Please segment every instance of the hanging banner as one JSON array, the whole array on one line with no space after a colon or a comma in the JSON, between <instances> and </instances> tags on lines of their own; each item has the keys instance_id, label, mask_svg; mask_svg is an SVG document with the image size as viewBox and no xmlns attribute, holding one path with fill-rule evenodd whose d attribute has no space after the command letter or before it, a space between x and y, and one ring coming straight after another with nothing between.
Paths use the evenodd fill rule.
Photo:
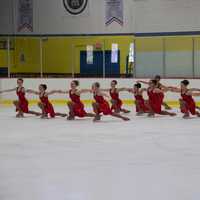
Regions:
<instances>
[{"instance_id":1,"label":"hanging banner","mask_svg":"<svg viewBox=\"0 0 200 200\"><path fill-rule=\"evenodd\" d=\"M17 32L33 32L33 0L17 0Z\"/></svg>"},{"instance_id":2,"label":"hanging banner","mask_svg":"<svg viewBox=\"0 0 200 200\"><path fill-rule=\"evenodd\" d=\"M106 20L105 24L108 26L109 25L115 21L116 22L122 26L123 26L123 0L105 0L106 8Z\"/></svg>"}]
</instances>

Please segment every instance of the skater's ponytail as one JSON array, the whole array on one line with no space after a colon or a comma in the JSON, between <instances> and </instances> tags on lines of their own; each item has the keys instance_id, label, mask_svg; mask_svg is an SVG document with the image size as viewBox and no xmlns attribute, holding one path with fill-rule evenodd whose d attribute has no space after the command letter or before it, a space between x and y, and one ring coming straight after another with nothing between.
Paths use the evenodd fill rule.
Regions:
<instances>
[{"instance_id":1,"label":"skater's ponytail","mask_svg":"<svg viewBox=\"0 0 200 200\"><path fill-rule=\"evenodd\" d=\"M186 86L190 85L189 84L189 81L188 80L185 80L181 81L182 84Z\"/></svg>"},{"instance_id":2,"label":"skater's ponytail","mask_svg":"<svg viewBox=\"0 0 200 200\"><path fill-rule=\"evenodd\" d=\"M138 83L133 86L139 89L140 87L141 89L141 83Z\"/></svg>"}]
</instances>

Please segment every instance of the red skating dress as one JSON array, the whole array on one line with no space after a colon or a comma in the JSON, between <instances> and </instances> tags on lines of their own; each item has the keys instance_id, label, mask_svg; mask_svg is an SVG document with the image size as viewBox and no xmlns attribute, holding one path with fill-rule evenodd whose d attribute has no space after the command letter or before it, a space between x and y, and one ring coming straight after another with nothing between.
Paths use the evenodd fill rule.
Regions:
<instances>
[{"instance_id":1,"label":"red skating dress","mask_svg":"<svg viewBox=\"0 0 200 200\"><path fill-rule=\"evenodd\" d=\"M84 109L84 104L81 102L80 97L81 96L79 96L74 93L73 94L71 89L69 92L69 94L70 98L73 103L73 111L75 116L80 117L85 117L86 115L86 113Z\"/></svg>"},{"instance_id":2,"label":"red skating dress","mask_svg":"<svg viewBox=\"0 0 200 200\"><path fill-rule=\"evenodd\" d=\"M185 103L185 108L181 108L181 112L183 113L187 113L189 112L193 115L197 114L196 113L196 105L194 100L192 96L190 95L185 94L188 92L184 93L181 91L181 95L182 99Z\"/></svg>"},{"instance_id":3,"label":"red skating dress","mask_svg":"<svg viewBox=\"0 0 200 200\"><path fill-rule=\"evenodd\" d=\"M160 114L161 113L161 109L162 103L161 94L159 93L154 93L153 90L148 89L149 103L149 104L151 107L154 113Z\"/></svg>"},{"instance_id":4,"label":"red skating dress","mask_svg":"<svg viewBox=\"0 0 200 200\"><path fill-rule=\"evenodd\" d=\"M25 92L24 91L23 92L24 88L21 88L20 91L18 87L16 90L17 97L18 95L19 106L22 111L22 112L27 113L29 112L28 106L28 102L25 96ZM16 111L18 111L17 109Z\"/></svg>"},{"instance_id":5,"label":"red skating dress","mask_svg":"<svg viewBox=\"0 0 200 200\"><path fill-rule=\"evenodd\" d=\"M48 99L48 96L44 96L46 95L44 93L43 96L40 96L40 100L43 105L44 105L44 109L45 113L50 115L51 118L54 118L55 116L55 114L53 106Z\"/></svg>"},{"instance_id":6,"label":"red skating dress","mask_svg":"<svg viewBox=\"0 0 200 200\"><path fill-rule=\"evenodd\" d=\"M142 110L143 112L147 112L148 110L148 109L145 104L145 101L142 95L135 93L134 94L135 100L137 101L136 108L136 112L138 112Z\"/></svg>"},{"instance_id":7,"label":"red skating dress","mask_svg":"<svg viewBox=\"0 0 200 200\"><path fill-rule=\"evenodd\" d=\"M101 96L94 94L94 98L97 104L98 102L99 106L98 112L99 114L102 113L105 115L109 115L113 113L112 112L110 108L109 103L105 100L103 96Z\"/></svg>"},{"instance_id":8,"label":"red skating dress","mask_svg":"<svg viewBox=\"0 0 200 200\"><path fill-rule=\"evenodd\" d=\"M114 105L112 105L111 110L120 110L122 106L123 103L122 102L120 98L119 97L119 92L118 94L117 89L114 90L116 91L112 92L112 89L110 89L110 95L112 99L113 100L117 103Z\"/></svg>"}]
</instances>

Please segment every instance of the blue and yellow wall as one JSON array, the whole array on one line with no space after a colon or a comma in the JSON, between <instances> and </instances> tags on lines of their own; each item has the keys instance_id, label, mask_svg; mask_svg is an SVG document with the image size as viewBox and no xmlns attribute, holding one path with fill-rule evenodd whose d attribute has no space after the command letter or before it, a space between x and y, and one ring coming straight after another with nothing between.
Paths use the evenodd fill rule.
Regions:
<instances>
[{"instance_id":1,"label":"blue and yellow wall","mask_svg":"<svg viewBox=\"0 0 200 200\"><path fill-rule=\"evenodd\" d=\"M41 53L43 54L42 59L43 73L50 74L62 74L62 75L75 73L76 74L80 74L80 51L86 50L86 45L94 45L98 43L102 44L102 50L111 50L112 43L116 43L119 45L120 55L120 74L125 74L126 72L127 57L129 53L130 43L135 43L136 51L136 60L135 75L138 77L148 77L156 74L160 74L167 77L200 77L200 36L157 36L145 37L129 35L103 36L77 36L43 37L41 44L40 41L40 37L19 37L11 38L12 49L11 50L11 73L38 73L39 75L41 68ZM0 49L0 68L7 66L7 49ZM39 49L42 42L42 53Z\"/></svg>"},{"instance_id":2,"label":"blue and yellow wall","mask_svg":"<svg viewBox=\"0 0 200 200\"><path fill-rule=\"evenodd\" d=\"M49 74L53 73L60 74L71 74L73 71L76 75L80 73L80 51L86 50L86 45L94 45L100 43L102 46L101 50L111 50L112 43L116 43L119 45L120 53L120 70L121 74L124 74L126 69L126 57L128 56L129 52L130 43L134 42L134 36L89 36L87 37L43 37L42 42L43 68L43 72ZM41 54L40 49L40 41L39 37L17 37L11 40L15 48L12 50L12 58L11 73L40 73L40 58ZM7 66L7 53L5 49L0 52L0 66Z\"/></svg>"}]
</instances>

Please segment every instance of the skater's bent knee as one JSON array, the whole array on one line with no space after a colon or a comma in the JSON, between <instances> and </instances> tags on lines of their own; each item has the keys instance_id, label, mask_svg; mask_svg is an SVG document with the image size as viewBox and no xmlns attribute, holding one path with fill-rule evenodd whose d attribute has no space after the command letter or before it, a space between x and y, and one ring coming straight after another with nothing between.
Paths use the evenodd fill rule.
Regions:
<instances>
[{"instance_id":1,"label":"skater's bent knee","mask_svg":"<svg viewBox=\"0 0 200 200\"><path fill-rule=\"evenodd\" d=\"M18 104L18 101L15 100L14 102L13 100L13 104L16 105Z\"/></svg>"},{"instance_id":2,"label":"skater's bent knee","mask_svg":"<svg viewBox=\"0 0 200 200\"><path fill-rule=\"evenodd\" d=\"M38 105L40 108L44 106L43 105L40 101L38 104Z\"/></svg>"},{"instance_id":3,"label":"skater's bent knee","mask_svg":"<svg viewBox=\"0 0 200 200\"><path fill-rule=\"evenodd\" d=\"M93 107L97 107L99 105L95 102L93 102L92 105Z\"/></svg>"},{"instance_id":4,"label":"skater's bent knee","mask_svg":"<svg viewBox=\"0 0 200 200\"><path fill-rule=\"evenodd\" d=\"M68 102L67 103L68 106L72 106L72 102L70 101Z\"/></svg>"}]
</instances>

